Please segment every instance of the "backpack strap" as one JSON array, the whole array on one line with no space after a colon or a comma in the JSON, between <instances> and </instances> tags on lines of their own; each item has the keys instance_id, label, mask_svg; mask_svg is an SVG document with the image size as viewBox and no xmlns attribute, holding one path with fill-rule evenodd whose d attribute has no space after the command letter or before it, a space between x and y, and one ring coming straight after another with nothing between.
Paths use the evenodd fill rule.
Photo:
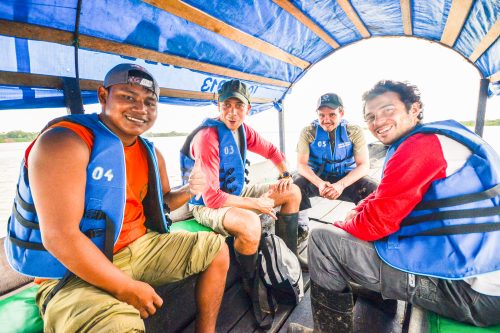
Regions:
<instances>
[{"instance_id":1,"label":"backpack strap","mask_svg":"<svg viewBox=\"0 0 500 333\"><path fill-rule=\"evenodd\" d=\"M264 273L261 268L262 262L262 254L260 250L257 262L257 273L254 279L251 298L252 302L253 313L257 323L260 328L264 330L269 330L272 326L274 322L274 318L276 313L276 302L273 297L270 289L266 287L263 281L264 277ZM262 310L264 304L270 309L271 313L267 313ZM261 295L261 291L265 291L265 295Z\"/></svg>"}]
</instances>

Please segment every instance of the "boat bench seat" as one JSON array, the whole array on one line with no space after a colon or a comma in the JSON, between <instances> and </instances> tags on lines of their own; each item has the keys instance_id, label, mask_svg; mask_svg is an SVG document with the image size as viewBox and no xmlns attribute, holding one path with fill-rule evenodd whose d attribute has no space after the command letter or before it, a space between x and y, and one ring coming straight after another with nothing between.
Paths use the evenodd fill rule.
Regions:
<instances>
[{"instance_id":1,"label":"boat bench seat","mask_svg":"<svg viewBox=\"0 0 500 333\"><path fill-rule=\"evenodd\" d=\"M43 322L39 314L38 308L35 303L35 297L38 286L33 283L31 278L26 277L12 270L6 260L3 245L4 239L0 239L0 269L0 325L2 333L14 333L27 332L32 333L43 332ZM145 320L146 332L194 332L196 311L195 300L195 285L197 276L195 275L181 281L155 288L164 302L163 306L157 310L155 315ZM252 310L252 303L242 286L238 267L234 257L234 251L230 250L231 256L229 271L227 276L225 290L217 322L217 332L263 332L256 325ZM277 332L283 329L283 324L295 307L279 305L273 326L267 333ZM187 230L192 232L210 230L210 229L197 223L194 219L172 223L171 231ZM309 274L304 272L304 282L307 291L309 284ZM228 236L227 241L230 249L232 249L233 238Z\"/></svg>"},{"instance_id":2,"label":"boat bench seat","mask_svg":"<svg viewBox=\"0 0 500 333\"><path fill-rule=\"evenodd\" d=\"M409 325L408 333L500 333L500 325L482 328L459 322L453 320L424 309L418 306L413 305L412 307Z\"/></svg>"},{"instance_id":3,"label":"boat bench seat","mask_svg":"<svg viewBox=\"0 0 500 333\"><path fill-rule=\"evenodd\" d=\"M39 314L38 308L35 303L35 298L38 286L33 283L33 279L15 272L9 265L6 259L3 245L4 237L0 241L1 250L0 255L0 324L4 333L34 332L43 332L43 322ZM182 331L193 323L195 316L195 305L194 288L197 276L193 276L179 282L155 288L164 301L163 307L153 316L145 321L147 332L162 332L168 327L170 332ZM172 224L172 232L183 230L194 232L211 230L192 219ZM226 289L233 285L239 277L235 263L233 259L227 279ZM228 237L228 242L232 241Z\"/></svg>"}]
</instances>

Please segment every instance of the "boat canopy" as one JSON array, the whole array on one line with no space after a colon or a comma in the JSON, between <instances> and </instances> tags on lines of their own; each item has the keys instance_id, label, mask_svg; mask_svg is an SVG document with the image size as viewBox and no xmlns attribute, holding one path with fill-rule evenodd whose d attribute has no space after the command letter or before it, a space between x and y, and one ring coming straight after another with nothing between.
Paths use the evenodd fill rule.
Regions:
<instances>
[{"instance_id":1,"label":"boat canopy","mask_svg":"<svg viewBox=\"0 0 500 333\"><path fill-rule=\"evenodd\" d=\"M496 0L314 0L143 0L1 0L0 8L0 109L62 107L73 103L97 103L96 89L109 69L118 63L133 62L142 65L152 72L161 87L160 102L184 105L207 105L217 100L217 88L228 79L237 78L246 82L250 88L254 113L273 107L280 110L283 100L294 84L315 64L343 47L371 37L416 37L441 44L460 54L477 68L489 96L500 95L500 1Z\"/></svg>"}]
</instances>

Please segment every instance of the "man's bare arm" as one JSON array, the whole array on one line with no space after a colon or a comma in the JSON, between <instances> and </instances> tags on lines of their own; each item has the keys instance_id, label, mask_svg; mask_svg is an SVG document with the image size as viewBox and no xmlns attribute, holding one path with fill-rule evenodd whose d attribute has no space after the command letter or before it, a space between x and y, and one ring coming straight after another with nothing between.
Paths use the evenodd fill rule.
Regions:
<instances>
[{"instance_id":1,"label":"man's bare arm","mask_svg":"<svg viewBox=\"0 0 500 333\"><path fill-rule=\"evenodd\" d=\"M315 173L308 164L309 157L309 153L297 153L297 168L300 175L304 177L317 187L318 187L320 195L324 196L323 195L325 188L331 183L325 181L315 174Z\"/></svg>"},{"instance_id":2,"label":"man's bare arm","mask_svg":"<svg viewBox=\"0 0 500 333\"><path fill-rule=\"evenodd\" d=\"M367 175L369 170L369 158L368 151L365 145L360 151L354 154L354 158L357 166L344 177L340 181L344 188L354 183L361 178Z\"/></svg>"},{"instance_id":3,"label":"man's bare arm","mask_svg":"<svg viewBox=\"0 0 500 333\"><path fill-rule=\"evenodd\" d=\"M171 189L169 183L165 160L159 150L155 150L158 158L159 167L163 193L165 202L167 203L171 210L174 210L185 204L193 195L201 195L207 186L206 177L201 167L200 160L197 160L188 180L188 184L174 190Z\"/></svg>"}]
</instances>

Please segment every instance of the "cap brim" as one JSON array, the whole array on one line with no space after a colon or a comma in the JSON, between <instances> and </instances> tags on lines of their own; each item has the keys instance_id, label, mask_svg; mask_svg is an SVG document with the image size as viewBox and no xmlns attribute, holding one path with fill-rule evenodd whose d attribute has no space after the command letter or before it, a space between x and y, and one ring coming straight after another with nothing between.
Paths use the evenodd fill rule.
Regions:
<instances>
[{"instance_id":1,"label":"cap brim","mask_svg":"<svg viewBox=\"0 0 500 333\"><path fill-rule=\"evenodd\" d=\"M338 104L328 103L322 103L324 104L320 104L317 109L321 108L322 107L327 107L333 110L334 110L342 106L343 105Z\"/></svg>"},{"instance_id":2,"label":"cap brim","mask_svg":"<svg viewBox=\"0 0 500 333\"><path fill-rule=\"evenodd\" d=\"M237 92L230 92L232 93L221 95L219 95L219 101L222 102L230 98L236 98L245 103L250 103L250 101L243 95Z\"/></svg>"}]
</instances>

